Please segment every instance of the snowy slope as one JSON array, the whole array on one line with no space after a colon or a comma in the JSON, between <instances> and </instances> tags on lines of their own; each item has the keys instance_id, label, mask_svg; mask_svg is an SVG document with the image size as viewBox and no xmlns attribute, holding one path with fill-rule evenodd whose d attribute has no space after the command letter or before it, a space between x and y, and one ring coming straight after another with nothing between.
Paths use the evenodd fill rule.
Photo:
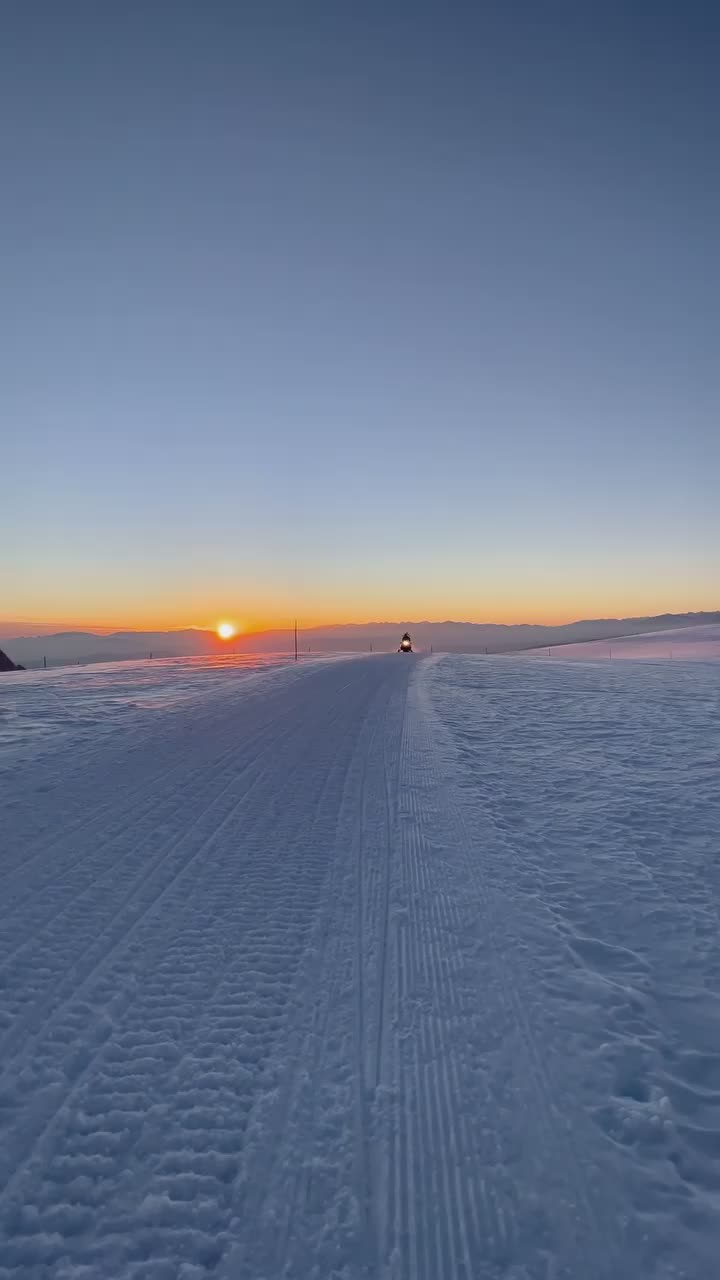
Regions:
<instances>
[{"instance_id":1,"label":"snowy slope","mask_svg":"<svg viewBox=\"0 0 720 1280\"><path fill-rule=\"evenodd\" d=\"M280 669L285 669L284 680L293 680L300 671L288 655L222 655L103 663L48 671L19 672L0 684L0 764L6 755L15 760L31 760L39 746L65 749L65 737L71 733L72 749L94 753L100 741L118 734L138 734L141 740L146 732L154 727L161 712L197 704L212 715L215 702L224 698L230 688L238 692L246 687L256 692L267 687L269 677L276 685ZM341 661L343 655L328 655L323 661Z\"/></svg>"},{"instance_id":2,"label":"snowy slope","mask_svg":"<svg viewBox=\"0 0 720 1280\"><path fill-rule=\"evenodd\" d=\"M0 822L0 1277L99 1280L279 1279L498 1280L710 1280L720 1252L720 873L717 864L720 667L699 665L577 665L480 658L407 659L394 655L239 671L141 664L73 674L35 673L0 687Z\"/></svg>"},{"instance_id":3,"label":"snowy slope","mask_svg":"<svg viewBox=\"0 0 720 1280\"><path fill-rule=\"evenodd\" d=\"M558 645L550 649L550 656L562 659L608 659L664 660L669 659L685 661L692 660L712 661L720 659L720 624L715 623L699 626L685 627L596 641ZM548 656L548 647L526 651L526 656Z\"/></svg>"}]
</instances>

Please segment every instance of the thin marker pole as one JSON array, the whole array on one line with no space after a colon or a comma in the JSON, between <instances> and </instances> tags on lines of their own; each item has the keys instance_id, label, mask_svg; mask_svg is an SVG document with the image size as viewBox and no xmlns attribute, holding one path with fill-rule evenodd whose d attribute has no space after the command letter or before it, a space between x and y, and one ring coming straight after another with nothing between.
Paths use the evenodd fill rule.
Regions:
<instances>
[{"instance_id":1,"label":"thin marker pole","mask_svg":"<svg viewBox=\"0 0 720 1280\"><path fill-rule=\"evenodd\" d=\"M298 660L298 640L297 619L295 619L294 626L294 658L297 663Z\"/></svg>"}]
</instances>

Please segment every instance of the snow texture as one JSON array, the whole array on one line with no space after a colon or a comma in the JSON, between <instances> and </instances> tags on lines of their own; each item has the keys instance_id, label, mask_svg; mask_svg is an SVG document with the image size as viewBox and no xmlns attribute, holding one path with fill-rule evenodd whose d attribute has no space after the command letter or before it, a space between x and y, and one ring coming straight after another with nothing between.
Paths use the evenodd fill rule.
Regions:
<instances>
[{"instance_id":1,"label":"snow texture","mask_svg":"<svg viewBox=\"0 0 720 1280\"><path fill-rule=\"evenodd\" d=\"M711 1280L720 1256L720 824L719 755L720 667L709 664L546 663L483 657L408 658L396 655L283 665L254 661L134 664L13 676L0 692L0 1280L360 1280Z\"/></svg>"},{"instance_id":2,"label":"snow texture","mask_svg":"<svg viewBox=\"0 0 720 1280\"><path fill-rule=\"evenodd\" d=\"M682 660L715 661L720 660L720 624L713 623L585 642L551 646L527 651L527 656L551 656L563 659L586 659Z\"/></svg>"}]
</instances>

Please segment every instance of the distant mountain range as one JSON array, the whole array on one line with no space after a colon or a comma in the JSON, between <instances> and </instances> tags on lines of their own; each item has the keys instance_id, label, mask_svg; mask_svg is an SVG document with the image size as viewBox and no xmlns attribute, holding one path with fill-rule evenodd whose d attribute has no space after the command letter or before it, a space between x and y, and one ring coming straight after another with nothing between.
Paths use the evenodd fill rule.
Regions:
<instances>
[{"instance_id":1,"label":"distant mountain range","mask_svg":"<svg viewBox=\"0 0 720 1280\"><path fill-rule=\"evenodd\" d=\"M299 634L299 646L302 652L383 651L394 651L404 630L410 631L415 648L447 652L514 652L546 645L554 646L720 621L720 611L699 613L671 614L640 618L584 620L559 626L524 624L514 625L416 621L374 622L307 629ZM44 658L49 666L153 657L173 657L241 652L290 652L294 644L291 630L274 630L237 636L230 642L222 642L213 631L189 629L164 632L119 631L111 634L72 631L0 640L12 660L27 667L42 666Z\"/></svg>"}]
</instances>

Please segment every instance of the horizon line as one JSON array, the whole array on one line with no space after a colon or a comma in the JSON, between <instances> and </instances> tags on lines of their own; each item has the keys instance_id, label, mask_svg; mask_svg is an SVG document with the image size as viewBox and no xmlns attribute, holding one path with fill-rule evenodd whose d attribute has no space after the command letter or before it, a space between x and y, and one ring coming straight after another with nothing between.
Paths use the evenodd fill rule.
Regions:
<instances>
[{"instance_id":1,"label":"horizon line","mask_svg":"<svg viewBox=\"0 0 720 1280\"><path fill-rule=\"evenodd\" d=\"M335 631L347 628L359 628L411 626L459 626L512 628L563 627L589 622L618 622L669 617L689 617L720 613L720 609L688 610L679 611L665 610L658 613L574 617L560 622L524 621L520 622L474 621L448 618L436 619L381 619L298 625L298 631ZM9 626L17 627L28 621L29 625L43 628L43 633L8 636L2 634L3 620L0 620L0 637L6 640L49 638L53 635L87 634L107 639L119 634L140 635L148 634L169 635L196 632L207 635L217 635L216 628L193 624L174 627L155 627L109 626L101 624L71 624L31 622L22 618L5 620ZM246 637L267 635L276 632L292 632L295 624L290 620L286 626L275 626L253 629L239 629L233 639L240 640ZM58 627L57 631L48 631L48 627Z\"/></svg>"}]
</instances>

